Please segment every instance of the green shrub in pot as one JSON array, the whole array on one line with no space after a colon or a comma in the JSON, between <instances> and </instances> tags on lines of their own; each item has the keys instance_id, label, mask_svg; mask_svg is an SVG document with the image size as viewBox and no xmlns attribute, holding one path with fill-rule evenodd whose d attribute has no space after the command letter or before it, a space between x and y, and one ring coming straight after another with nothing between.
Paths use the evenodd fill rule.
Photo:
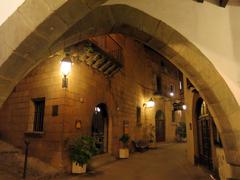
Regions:
<instances>
[{"instance_id":1,"label":"green shrub in pot","mask_svg":"<svg viewBox=\"0 0 240 180\"><path fill-rule=\"evenodd\" d=\"M69 155L70 158L73 163L74 164L82 166L86 165L92 157L93 156L96 154L97 154L98 150L96 147L94 138L90 136L82 136L75 139L70 143L68 147Z\"/></svg>"},{"instance_id":2,"label":"green shrub in pot","mask_svg":"<svg viewBox=\"0 0 240 180\"><path fill-rule=\"evenodd\" d=\"M127 134L123 134L119 139L119 141L121 141L123 145L123 148L120 148L119 151L119 158L124 159L128 158L129 156L129 152L128 145L130 138L131 137Z\"/></svg>"}]
</instances>

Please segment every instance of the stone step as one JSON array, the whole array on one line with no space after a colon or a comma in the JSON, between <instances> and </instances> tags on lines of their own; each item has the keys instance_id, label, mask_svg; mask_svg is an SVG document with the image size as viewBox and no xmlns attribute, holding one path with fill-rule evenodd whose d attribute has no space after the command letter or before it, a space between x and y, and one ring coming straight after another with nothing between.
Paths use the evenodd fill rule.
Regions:
<instances>
[{"instance_id":1,"label":"stone step","mask_svg":"<svg viewBox=\"0 0 240 180\"><path fill-rule=\"evenodd\" d=\"M3 141L0 141L0 154L9 153L19 153L22 151L16 148L10 144L7 143Z\"/></svg>"},{"instance_id":2,"label":"stone step","mask_svg":"<svg viewBox=\"0 0 240 180\"><path fill-rule=\"evenodd\" d=\"M21 179L23 172L23 168L25 157L24 153L19 149L8 143L1 140L0 141L0 171L2 172L6 172L7 174L11 174L19 178L17 179ZM28 178L42 178L46 178L55 177L60 174L60 170L53 167L47 163L46 163L42 161L37 158L29 156L28 159L28 169L27 174Z\"/></svg>"},{"instance_id":3,"label":"stone step","mask_svg":"<svg viewBox=\"0 0 240 180\"><path fill-rule=\"evenodd\" d=\"M89 164L89 168L91 169L95 169L107 164L112 163L116 161L116 157L113 156L107 153L105 153L103 154L94 156L91 160Z\"/></svg>"}]
</instances>

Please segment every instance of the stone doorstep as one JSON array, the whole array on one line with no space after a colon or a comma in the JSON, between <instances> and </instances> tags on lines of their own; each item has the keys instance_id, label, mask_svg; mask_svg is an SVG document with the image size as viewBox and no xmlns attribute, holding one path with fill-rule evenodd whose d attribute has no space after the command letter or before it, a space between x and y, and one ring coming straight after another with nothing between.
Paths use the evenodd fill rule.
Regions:
<instances>
[{"instance_id":1,"label":"stone doorstep","mask_svg":"<svg viewBox=\"0 0 240 180\"><path fill-rule=\"evenodd\" d=\"M92 170L108 164L115 162L117 160L115 156L114 158L114 156L107 153L105 153L103 154L97 155L93 157L89 163L88 169Z\"/></svg>"},{"instance_id":2,"label":"stone doorstep","mask_svg":"<svg viewBox=\"0 0 240 180\"><path fill-rule=\"evenodd\" d=\"M4 163L4 167L9 166L11 166L11 169L8 173L5 168L1 167L0 171L3 171L3 173L15 176L18 180L21 175L22 177L22 172L23 168L24 160L25 155L23 154L21 150L13 146L12 145L0 140L0 155L1 159L5 161ZM54 178L59 175L60 175L61 172L57 169L54 168L48 164L36 158L29 156L28 159L28 169L27 176L30 178L47 179Z\"/></svg>"}]
</instances>

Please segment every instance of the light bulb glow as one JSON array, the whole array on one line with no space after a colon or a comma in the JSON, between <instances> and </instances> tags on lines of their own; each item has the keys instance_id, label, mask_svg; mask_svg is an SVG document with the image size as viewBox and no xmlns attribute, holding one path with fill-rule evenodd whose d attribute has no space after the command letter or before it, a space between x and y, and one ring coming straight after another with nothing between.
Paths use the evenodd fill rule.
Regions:
<instances>
[{"instance_id":1,"label":"light bulb glow","mask_svg":"<svg viewBox=\"0 0 240 180\"><path fill-rule=\"evenodd\" d=\"M145 107L150 108L155 106L155 103L152 98L144 104Z\"/></svg>"},{"instance_id":2,"label":"light bulb glow","mask_svg":"<svg viewBox=\"0 0 240 180\"><path fill-rule=\"evenodd\" d=\"M61 62L61 73L65 76L67 76L71 71L72 63L70 59L63 59Z\"/></svg>"},{"instance_id":3,"label":"light bulb glow","mask_svg":"<svg viewBox=\"0 0 240 180\"><path fill-rule=\"evenodd\" d=\"M168 94L172 97L175 95L173 94L175 93L171 92Z\"/></svg>"},{"instance_id":4,"label":"light bulb glow","mask_svg":"<svg viewBox=\"0 0 240 180\"><path fill-rule=\"evenodd\" d=\"M96 113L101 112L101 109L99 107L95 107L95 111Z\"/></svg>"},{"instance_id":5,"label":"light bulb glow","mask_svg":"<svg viewBox=\"0 0 240 180\"><path fill-rule=\"evenodd\" d=\"M187 108L187 107L184 103L182 106L183 111L184 110L188 109Z\"/></svg>"}]
</instances>

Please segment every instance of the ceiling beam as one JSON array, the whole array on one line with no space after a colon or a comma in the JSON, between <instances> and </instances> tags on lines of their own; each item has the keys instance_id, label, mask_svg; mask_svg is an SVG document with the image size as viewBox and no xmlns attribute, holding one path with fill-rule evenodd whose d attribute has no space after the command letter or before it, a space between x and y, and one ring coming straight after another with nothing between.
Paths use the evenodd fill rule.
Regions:
<instances>
[{"instance_id":1,"label":"ceiling beam","mask_svg":"<svg viewBox=\"0 0 240 180\"><path fill-rule=\"evenodd\" d=\"M226 7L227 4L229 0L219 0L219 3L221 7Z\"/></svg>"}]
</instances>

